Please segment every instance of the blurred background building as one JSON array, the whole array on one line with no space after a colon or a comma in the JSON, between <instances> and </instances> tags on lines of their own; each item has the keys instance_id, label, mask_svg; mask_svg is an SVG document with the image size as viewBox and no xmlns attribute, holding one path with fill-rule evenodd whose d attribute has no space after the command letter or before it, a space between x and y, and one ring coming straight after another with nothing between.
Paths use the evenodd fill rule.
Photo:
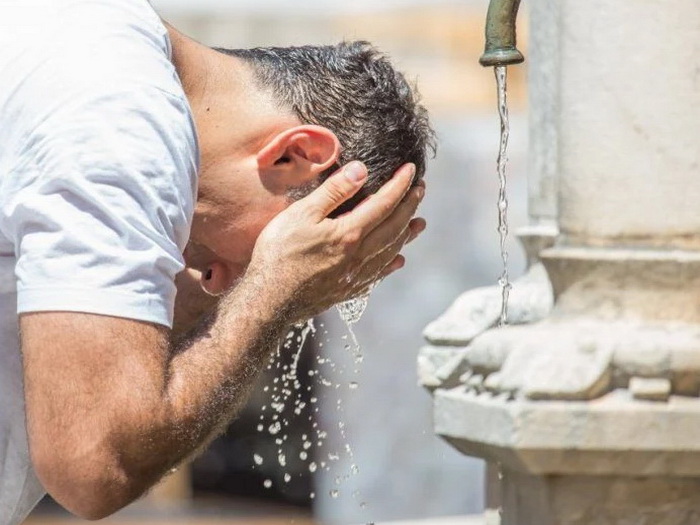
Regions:
<instances>
[{"instance_id":1,"label":"blurred background building","mask_svg":"<svg viewBox=\"0 0 700 525\"><path fill-rule=\"evenodd\" d=\"M407 266L375 289L364 317L354 328L364 356L358 373L347 345L351 338L333 310L317 321L317 333L307 343L302 354L304 402L315 407L300 418L288 413L290 439L282 445L289 460L284 468L279 467L277 437L257 430L263 404L267 404L277 368L266 373L242 418L190 468L184 468L151 496L121 513L110 522L171 523L175 517L192 516L188 523L253 523L259 518L268 523L361 523L472 514L483 510L484 487L482 462L460 455L433 435L429 396L416 385L415 363L423 326L440 315L461 290L496 282L501 271L496 220L497 181L495 163L499 137L493 72L477 65L483 46L483 26L488 0L394 0L342 2L338 0L152 0L160 15L185 33L206 44L223 47L275 46L334 43L342 40L367 39L389 54L397 66L417 84L438 135L439 149L426 175L427 193L420 213L429 221L426 234L406 249ZM509 70L511 125L509 189L511 231L526 222L525 155L527 141L525 65ZM65 515L47 501L29 518L28 524L65 523ZM509 242L511 275L517 276L523 269L523 256L512 236ZM313 437L308 459L298 461L305 435ZM316 446L318 432L328 432L321 447ZM264 464L255 466L252 454L260 454ZM519 33L524 48L526 41L525 26ZM322 371L318 376L307 375L314 367ZM319 466L313 473L308 467L312 460Z\"/></svg>"}]
</instances>

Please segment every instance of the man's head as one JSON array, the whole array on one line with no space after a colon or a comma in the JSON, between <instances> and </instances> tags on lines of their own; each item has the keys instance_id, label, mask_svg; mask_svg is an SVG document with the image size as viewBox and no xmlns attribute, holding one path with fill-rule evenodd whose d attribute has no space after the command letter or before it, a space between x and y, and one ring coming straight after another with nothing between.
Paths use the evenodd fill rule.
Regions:
<instances>
[{"instance_id":1,"label":"man's head","mask_svg":"<svg viewBox=\"0 0 700 525\"><path fill-rule=\"evenodd\" d=\"M192 238L228 264L228 276L241 272L247 263L258 234L267 223L294 200L305 196L337 169L351 160L361 160L368 168L369 180L357 195L333 213L338 214L348 211L387 181L398 167L408 162L416 164L415 183L424 175L427 153L434 150L434 136L425 110L403 75L394 69L387 58L366 42L352 42L329 46L310 46L237 50L215 49L222 61L219 76L235 75L237 102L230 105L227 125L244 131L230 137L228 143L207 148L208 134L199 129L202 146L202 168L200 172L199 221L196 213ZM221 118L209 118L210 104L197 121L198 129L210 119L209 129L225 129Z\"/></svg>"},{"instance_id":2,"label":"man's head","mask_svg":"<svg viewBox=\"0 0 700 525\"><path fill-rule=\"evenodd\" d=\"M302 123L321 126L331 131L339 139L340 151L337 161L314 180L298 188L291 188L290 195L295 198L302 197L342 165L353 160L361 160L368 168L369 180L361 192L339 211L347 211L381 186L401 164L411 162L416 165L416 182L424 175L427 149L434 149L433 135L425 108L418 103L417 95L400 72L396 71L387 58L366 42L358 41L329 46L313 46L262 48L239 50L216 49L222 53L241 58L252 67L256 79L261 89L269 90L283 110L292 110Z\"/></svg>"}]
</instances>

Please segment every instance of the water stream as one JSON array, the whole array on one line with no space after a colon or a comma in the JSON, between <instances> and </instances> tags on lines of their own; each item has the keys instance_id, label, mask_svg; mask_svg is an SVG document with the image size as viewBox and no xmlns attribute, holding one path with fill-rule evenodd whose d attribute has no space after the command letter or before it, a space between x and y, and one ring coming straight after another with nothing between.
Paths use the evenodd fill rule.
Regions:
<instances>
[{"instance_id":1,"label":"water stream","mask_svg":"<svg viewBox=\"0 0 700 525\"><path fill-rule=\"evenodd\" d=\"M507 102L507 66L498 66L494 68L497 85L498 97L498 108L500 120L500 139L497 163L497 169L499 185L498 202L498 229L500 244L500 252L503 266L501 275L498 281L501 288L502 301L499 322L499 326L503 326L507 323L509 294L512 286L509 279L508 266L508 253L506 249L506 244L508 232L508 210L506 169L507 161L507 150L509 135L509 120ZM503 492L503 473L502 466L498 462L497 467L498 482L501 486L501 499ZM498 522L501 523L503 519L502 505L498 506Z\"/></svg>"},{"instance_id":2,"label":"water stream","mask_svg":"<svg viewBox=\"0 0 700 525\"><path fill-rule=\"evenodd\" d=\"M348 331L352 339L352 345L346 345L345 348L352 351L356 366L363 362L361 347L352 326L360 320L367 307L370 296L372 292L381 281L381 278L372 284L364 295L356 298L345 301L336 305L337 310L341 319L345 324ZM356 388L356 383L350 388Z\"/></svg>"},{"instance_id":3,"label":"water stream","mask_svg":"<svg viewBox=\"0 0 700 525\"><path fill-rule=\"evenodd\" d=\"M509 121L507 103L507 66L496 66L495 71L498 93L498 107L500 119L500 140L497 167L499 184L498 205L498 230L500 241L500 251L503 267L502 273L498 281L501 288L502 300L499 322L500 327L507 323L509 293L512 286L509 279L508 266L508 253L506 249L506 243L508 232L508 219L507 215L508 209L506 168L507 162L507 150L509 135Z\"/></svg>"}]
</instances>

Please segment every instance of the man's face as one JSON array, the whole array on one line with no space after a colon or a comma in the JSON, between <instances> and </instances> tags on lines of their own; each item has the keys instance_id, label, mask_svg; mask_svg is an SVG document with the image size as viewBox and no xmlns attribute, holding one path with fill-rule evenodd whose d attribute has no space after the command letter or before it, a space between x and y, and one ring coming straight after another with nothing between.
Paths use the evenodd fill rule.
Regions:
<instances>
[{"instance_id":1,"label":"man's face","mask_svg":"<svg viewBox=\"0 0 700 525\"><path fill-rule=\"evenodd\" d=\"M290 204L289 191L317 180L319 175L336 162L340 149L339 140L330 130L317 126L302 124L295 114L281 111L270 98L256 93L246 98L252 103L224 108L217 106L198 122L198 134L201 152L198 196L186 260L189 267L199 270L205 276L210 272L214 276L201 282L208 292L216 294L226 291L246 270L258 237L267 224Z\"/></svg>"},{"instance_id":2,"label":"man's face","mask_svg":"<svg viewBox=\"0 0 700 525\"><path fill-rule=\"evenodd\" d=\"M268 223L279 213L288 207L290 202L284 193L276 194L265 187L254 166L246 166L244 162L224 162L217 166L209 166L206 178L202 176L189 245L185 255L187 265L200 271L205 278L202 283L208 292L216 294L224 292L244 273L249 263L257 238ZM209 269L217 274L215 279L205 279Z\"/></svg>"}]
</instances>

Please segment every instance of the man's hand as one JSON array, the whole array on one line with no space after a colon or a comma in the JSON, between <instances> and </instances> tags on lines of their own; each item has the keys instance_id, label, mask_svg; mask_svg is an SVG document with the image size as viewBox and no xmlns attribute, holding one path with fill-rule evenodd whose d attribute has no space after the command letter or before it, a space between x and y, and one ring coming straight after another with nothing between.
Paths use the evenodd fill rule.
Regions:
<instances>
[{"instance_id":1,"label":"man's hand","mask_svg":"<svg viewBox=\"0 0 700 525\"><path fill-rule=\"evenodd\" d=\"M423 194L421 187L408 191L413 174L411 166L404 166L384 188L344 216L328 220L328 214L358 190L367 176L363 166L331 176L321 187L274 219L258 240L249 269L236 286L222 297L214 313L188 340L175 347L170 344L171 335L164 327L127 319L73 312L39 312L20 315L28 437L33 464L41 483L58 502L76 514L92 519L104 517L136 499L172 468L200 449L225 428L246 400L249 391L264 362L293 321L309 318L327 307L362 291L370 282L399 268L404 262L398 251L425 226L421 219L410 220Z\"/></svg>"},{"instance_id":2,"label":"man's hand","mask_svg":"<svg viewBox=\"0 0 700 525\"><path fill-rule=\"evenodd\" d=\"M309 196L296 202L270 222L257 241L249 269L250 274L264 279L277 294L277 300L290 317L290 321L300 321L313 316L333 305L363 292L374 282L403 266L403 257L398 254L404 244L420 233L426 225L422 219L411 220L424 193L423 183L409 191L415 172L413 164L404 165L387 184L352 211L337 218L328 218L329 214L358 191L367 179L366 169L360 162L353 162L329 178Z\"/></svg>"},{"instance_id":3,"label":"man's hand","mask_svg":"<svg viewBox=\"0 0 700 525\"><path fill-rule=\"evenodd\" d=\"M295 203L273 220L258 239L248 278L255 274L274 276L275 286L287 311L297 320L308 318L332 305L364 291L372 283L401 267L404 261L398 252L406 242L418 235L426 227L423 219L410 220L424 191L422 182L399 203L396 199L405 194L414 174L413 165L407 165L364 206L335 219L326 218L331 212L359 191L368 176L362 163L354 162L347 166L309 196ZM177 293L173 333L182 334L192 328L201 315L214 307L219 300L202 290L199 271L189 267L176 277ZM197 264L196 255L205 248L190 243L185 253L186 262Z\"/></svg>"}]
</instances>

